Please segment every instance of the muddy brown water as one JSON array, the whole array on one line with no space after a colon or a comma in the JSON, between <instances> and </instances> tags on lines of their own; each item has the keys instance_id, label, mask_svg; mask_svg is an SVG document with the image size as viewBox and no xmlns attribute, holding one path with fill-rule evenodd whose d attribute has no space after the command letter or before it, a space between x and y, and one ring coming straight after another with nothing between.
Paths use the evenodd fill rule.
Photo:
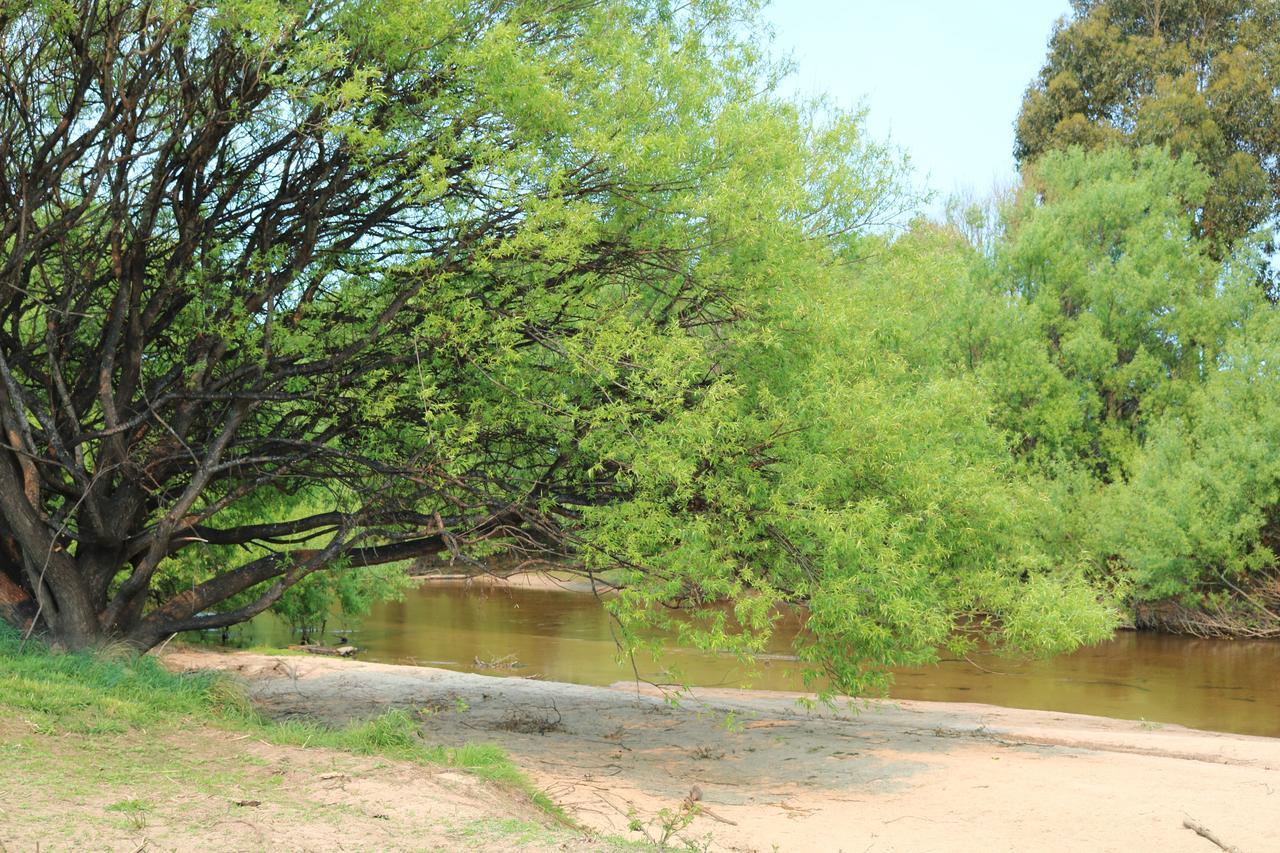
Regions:
<instances>
[{"instance_id":1,"label":"muddy brown water","mask_svg":"<svg viewBox=\"0 0 1280 853\"><path fill-rule=\"evenodd\" d=\"M1257 735L1280 736L1280 643L1269 641L1222 641L1122 631L1111 641L1048 660L1013 660L985 655L897 671L893 698L992 704L1009 707L1072 712ZM577 591L435 582L410 591L403 602L381 604L357 625L331 621L324 641L335 644L342 636L360 648L363 661L425 665L493 675L534 676L556 681L603 685L634 678L631 662L618 659L608 616L594 597ZM735 659L674 647L657 663L640 657L635 661L641 676L651 681L773 690L804 690L800 665L786 658L792 637L779 635L770 650L773 656L750 668ZM263 617L233 635L233 643L281 645L298 641L281 622Z\"/></svg>"}]
</instances>

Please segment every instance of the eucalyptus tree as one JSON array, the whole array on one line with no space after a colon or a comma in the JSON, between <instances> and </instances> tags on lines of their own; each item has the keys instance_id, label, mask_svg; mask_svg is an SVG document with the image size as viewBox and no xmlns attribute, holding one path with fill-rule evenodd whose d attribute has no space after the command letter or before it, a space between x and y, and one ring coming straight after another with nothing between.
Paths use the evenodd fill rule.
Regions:
<instances>
[{"instance_id":1,"label":"eucalyptus tree","mask_svg":"<svg viewBox=\"0 0 1280 853\"><path fill-rule=\"evenodd\" d=\"M1207 240L1217 258L1224 257L1234 243L1262 225L1274 228L1280 207L1280 116L1275 95L1280 83L1280 5L1273 0L1074 0L1072 16L1055 27L1044 66L1027 91L1017 123L1016 157L1026 164L1048 151L1078 145L1096 149L1116 144L1165 146L1176 156L1193 155L1213 179L1194 224L1196 233Z\"/></svg>"}]
</instances>

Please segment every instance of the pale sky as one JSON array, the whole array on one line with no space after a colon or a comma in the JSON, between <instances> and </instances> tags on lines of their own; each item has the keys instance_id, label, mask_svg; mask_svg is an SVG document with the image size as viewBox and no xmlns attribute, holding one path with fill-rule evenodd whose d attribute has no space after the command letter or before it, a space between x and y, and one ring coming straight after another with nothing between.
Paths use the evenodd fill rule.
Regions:
<instances>
[{"instance_id":1,"label":"pale sky","mask_svg":"<svg viewBox=\"0 0 1280 853\"><path fill-rule=\"evenodd\" d=\"M798 68L792 85L801 96L827 92L841 106L852 108L862 103L869 107L868 128L879 139L887 138L909 153L920 181L937 192L934 208L956 190L970 190L984 195L997 184L1015 179L1013 125L1025 90L1044 62L1047 41L1056 20L1070 12L1070 0L880 0L775 0L765 15L775 28L775 50L792 56Z\"/></svg>"}]
</instances>

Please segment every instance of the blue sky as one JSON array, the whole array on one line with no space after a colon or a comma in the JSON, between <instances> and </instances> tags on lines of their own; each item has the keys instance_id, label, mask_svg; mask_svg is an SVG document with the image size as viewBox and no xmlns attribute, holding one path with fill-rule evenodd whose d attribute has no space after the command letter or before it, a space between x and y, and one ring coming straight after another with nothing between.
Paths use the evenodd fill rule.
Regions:
<instances>
[{"instance_id":1,"label":"blue sky","mask_svg":"<svg viewBox=\"0 0 1280 853\"><path fill-rule=\"evenodd\" d=\"M868 106L868 127L877 138L888 138L908 152L920 180L938 193L938 202L959 189L985 194L996 185L1014 180L1013 126L1024 90L1041 67L1054 21L1070 12L1069 0L898 0L775 0L765 15L775 28L775 50L793 57L798 71L791 84L800 95L827 93L842 107Z\"/></svg>"}]
</instances>

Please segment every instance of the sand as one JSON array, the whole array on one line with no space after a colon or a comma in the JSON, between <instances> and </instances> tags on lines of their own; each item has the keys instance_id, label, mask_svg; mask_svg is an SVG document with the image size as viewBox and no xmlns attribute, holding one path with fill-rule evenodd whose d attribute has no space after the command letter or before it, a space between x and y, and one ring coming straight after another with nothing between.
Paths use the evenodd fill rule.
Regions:
<instances>
[{"instance_id":1,"label":"sand","mask_svg":"<svg viewBox=\"0 0 1280 853\"><path fill-rule=\"evenodd\" d=\"M1226 845L1244 851L1280 850L1280 740L1078 715L957 703L879 701L806 711L798 694L735 690L694 690L674 707L654 690L627 683L605 688L325 658L179 650L165 653L167 664L178 669L218 668L243 675L254 699L273 717L305 716L336 725L400 707L419 713L427 738L444 743L497 742L576 819L592 829L638 838L676 832L668 841L719 850L848 851L1218 851L1220 846L1184 826L1191 820Z\"/></svg>"}]
</instances>

